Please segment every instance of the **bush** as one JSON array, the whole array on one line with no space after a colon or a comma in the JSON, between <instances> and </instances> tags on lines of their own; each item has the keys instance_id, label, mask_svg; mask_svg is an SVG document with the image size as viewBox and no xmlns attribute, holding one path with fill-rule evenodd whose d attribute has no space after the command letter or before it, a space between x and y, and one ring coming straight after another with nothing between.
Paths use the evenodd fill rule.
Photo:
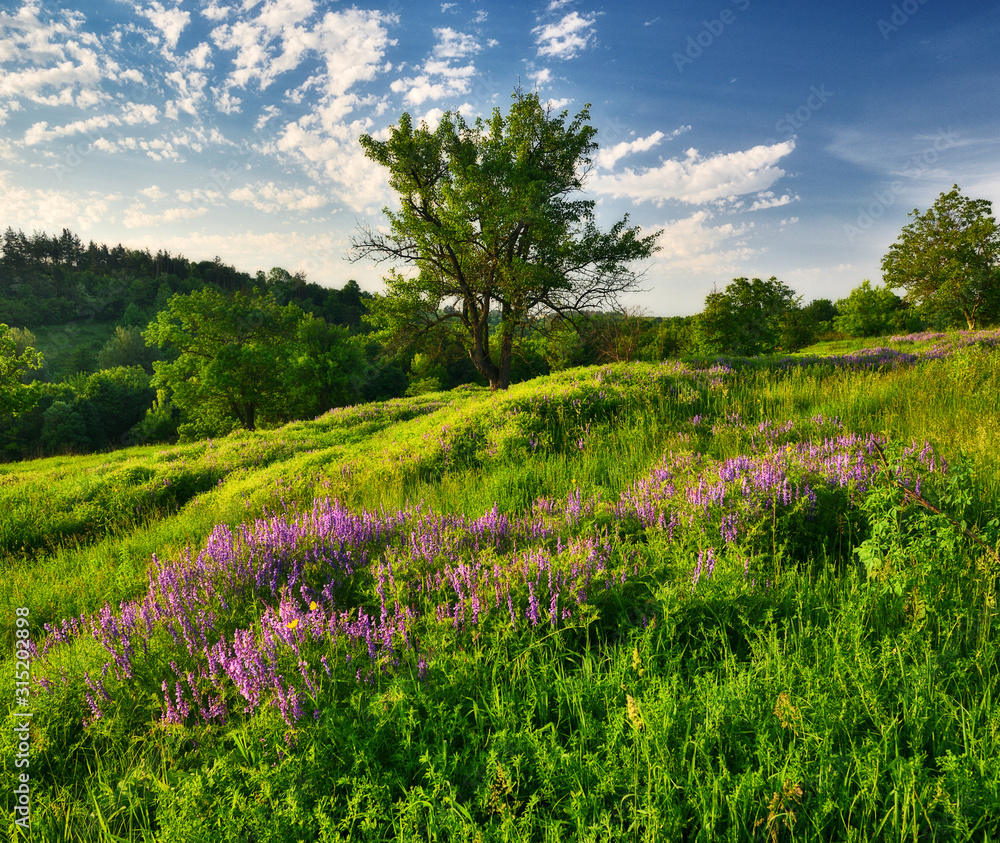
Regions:
<instances>
[{"instance_id":1,"label":"bush","mask_svg":"<svg viewBox=\"0 0 1000 843\"><path fill-rule=\"evenodd\" d=\"M60 400L54 402L43 414L44 419L41 440L42 446L48 451L60 451L85 450L90 448L91 440L88 434L86 421L77 407Z\"/></svg>"}]
</instances>

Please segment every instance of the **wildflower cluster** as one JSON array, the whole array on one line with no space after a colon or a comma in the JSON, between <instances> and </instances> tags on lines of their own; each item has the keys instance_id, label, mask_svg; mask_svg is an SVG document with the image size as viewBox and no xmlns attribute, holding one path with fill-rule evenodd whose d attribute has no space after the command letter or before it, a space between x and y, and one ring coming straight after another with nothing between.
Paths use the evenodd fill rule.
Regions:
<instances>
[{"instance_id":1,"label":"wildflower cluster","mask_svg":"<svg viewBox=\"0 0 1000 843\"><path fill-rule=\"evenodd\" d=\"M884 454L887 442L881 435L845 433L839 420L815 416L810 422L797 424L791 421L778 425L768 421L748 426L735 417L712 426L715 435L736 431L750 446L750 453L718 460L691 452L668 453L647 476L625 491L615 509L617 517L637 519L645 528L663 532L668 542L678 541L697 546L697 559L692 576L692 586L712 576L718 555L728 548L743 561L745 575L749 573L750 557L774 552L778 519L782 520L782 535L804 543L813 538L821 543L827 536L826 524L808 525L818 517L818 494L833 496L829 510L840 513L850 509L887 470ZM891 480L920 493L923 475L946 472L947 464L928 447L912 446L904 450L889 474ZM690 420L695 427L705 422L697 416Z\"/></svg>"},{"instance_id":2,"label":"wildflower cluster","mask_svg":"<svg viewBox=\"0 0 1000 843\"><path fill-rule=\"evenodd\" d=\"M402 511L354 514L331 500L317 501L309 512L278 515L232 528L219 524L196 557L188 553L170 562L154 559L146 597L46 628L48 636L39 654L88 632L111 654L100 679L87 678L87 697L94 720L102 716L101 701L111 699L104 683L108 676L125 682L150 669L152 641L169 651L170 675L161 681L164 720L180 724L192 716L205 722L226 722L235 690L248 714L270 700L290 724L302 716L304 699L317 700L322 673L331 674L330 657L340 658L361 682L381 671L399 667L409 653L426 669L414 630L418 621L432 620L458 630L481 624L493 613L513 624L560 624L584 601L591 586L612 587L608 543L597 537L571 536L585 509L577 489L565 501L543 500L525 518L511 518L494 509L477 518L437 514L414 506ZM263 604L259 617L248 616L248 607Z\"/></svg>"},{"instance_id":3,"label":"wildflower cluster","mask_svg":"<svg viewBox=\"0 0 1000 843\"><path fill-rule=\"evenodd\" d=\"M110 655L99 677L86 676L90 721L100 718L113 698L108 682L153 681L162 693L162 717L167 723L224 722L239 708L248 714L269 703L292 725L311 708L318 717L323 680L337 670L362 683L411 663L418 677L427 677L428 661L420 641L434 628L456 634L493 622L518 627L560 626L598 594L623 585L629 576L640 574L639 563L618 552L608 523L630 521L665 538L692 561L691 588L712 577L719 564L736 562L749 577L751 556L764 556L779 521L786 536L816 517L821 494L834 512L843 512L881 476L919 492L922 476L947 469L929 447L911 446L889 470L882 437L847 433L838 421L817 416L809 422L747 425L736 416L715 422L713 430L742 442L746 452L722 460L691 451L666 454L646 476L611 502L575 487L565 498L540 497L522 514L505 514L495 507L478 517L437 513L421 506L356 513L327 497L303 512L294 509L234 527L219 524L196 555L188 551L173 560L153 559L145 597L48 627L40 656L80 635L92 635Z\"/></svg>"}]
</instances>

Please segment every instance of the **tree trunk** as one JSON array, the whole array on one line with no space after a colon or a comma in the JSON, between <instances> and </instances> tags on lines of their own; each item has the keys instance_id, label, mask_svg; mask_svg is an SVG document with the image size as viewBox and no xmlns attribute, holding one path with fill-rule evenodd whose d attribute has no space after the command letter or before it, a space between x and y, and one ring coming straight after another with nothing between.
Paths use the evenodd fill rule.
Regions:
<instances>
[{"instance_id":1,"label":"tree trunk","mask_svg":"<svg viewBox=\"0 0 1000 843\"><path fill-rule=\"evenodd\" d=\"M499 388L507 388L498 386L501 376L501 371L492 360L489 347L488 311L478 321L472 324L473 344L469 351L470 357L475 367L488 381L493 392Z\"/></svg>"},{"instance_id":2,"label":"tree trunk","mask_svg":"<svg viewBox=\"0 0 1000 843\"><path fill-rule=\"evenodd\" d=\"M499 372L497 382L491 385L492 391L508 389L510 384L510 375L512 363L514 334L515 326L505 318L501 326L500 358L498 368ZM503 317L508 317L509 313L505 312Z\"/></svg>"}]
</instances>

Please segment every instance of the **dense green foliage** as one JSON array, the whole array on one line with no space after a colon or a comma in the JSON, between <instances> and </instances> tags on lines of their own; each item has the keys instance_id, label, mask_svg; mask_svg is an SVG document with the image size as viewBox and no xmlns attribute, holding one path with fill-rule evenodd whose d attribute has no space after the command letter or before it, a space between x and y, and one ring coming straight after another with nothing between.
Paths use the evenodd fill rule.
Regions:
<instances>
[{"instance_id":1,"label":"dense green foliage","mask_svg":"<svg viewBox=\"0 0 1000 843\"><path fill-rule=\"evenodd\" d=\"M795 315L799 310L799 302L792 289L773 276L766 281L759 279L736 278L722 291L715 290L706 297L704 311L695 319L694 332L697 349L700 353L746 355L768 354L779 350L792 351L808 344L811 338L797 335Z\"/></svg>"},{"instance_id":2,"label":"dense green foliage","mask_svg":"<svg viewBox=\"0 0 1000 843\"><path fill-rule=\"evenodd\" d=\"M917 208L912 212L913 222L904 227L882 260L883 277L888 287L905 289L907 299L920 306L929 317L936 317L951 325L957 316L964 319L971 331L983 322L1000 317L1000 230L992 213L992 202L984 199L972 200L962 195L957 184L951 191L942 193L930 209L922 213Z\"/></svg>"},{"instance_id":3,"label":"dense green foliage","mask_svg":"<svg viewBox=\"0 0 1000 843\"><path fill-rule=\"evenodd\" d=\"M906 333L908 315L902 306L902 300L888 287L872 287L870 281L866 279L857 287L853 289L848 297L837 302L833 325L837 331L848 337L869 337L886 335L894 332Z\"/></svg>"},{"instance_id":4,"label":"dense green foliage","mask_svg":"<svg viewBox=\"0 0 1000 843\"><path fill-rule=\"evenodd\" d=\"M6 324L0 324L0 414L18 414L30 404L31 392L21 381L33 370L41 367L41 356L31 347L19 348L18 338Z\"/></svg>"},{"instance_id":5,"label":"dense green foliage","mask_svg":"<svg viewBox=\"0 0 1000 843\"><path fill-rule=\"evenodd\" d=\"M245 403L239 403L240 416L230 405L222 412L182 395L178 401L164 381L154 407L150 380L133 374L126 386L118 375L119 413L102 412L86 389L111 370L140 368L149 376L160 361L167 380L176 385L177 352L164 351L144 339L142 332L168 310L172 297L214 296L218 303L265 298L297 314L293 334L282 339L280 409L262 417L266 424L313 416L345 403L402 395L408 359L384 359L379 345L364 339L363 316L371 296L350 280L340 290L325 288L279 268L249 276L220 261L194 263L180 256L90 243L86 248L68 229L57 237L38 232L30 236L8 228L0 239L0 317L20 326L5 331L1 359L8 382L0 392L0 455L11 460L47 453L98 450L135 442L175 440L179 433L197 436L229 431L238 418L247 419Z\"/></svg>"},{"instance_id":6,"label":"dense green foliage","mask_svg":"<svg viewBox=\"0 0 1000 843\"><path fill-rule=\"evenodd\" d=\"M643 235L624 218L604 233L595 223L595 201L581 198L582 178L597 147L586 107L573 119L547 111L536 94L517 93L507 116L496 109L489 120L479 119L470 127L459 114L445 113L433 131L425 123L415 129L410 115L404 113L385 141L364 134L360 141L367 157L389 169L389 184L401 199L399 211L383 210L389 221L389 233L366 228L355 241L355 255L397 262L417 269L411 275L392 270L385 279L387 293L373 302L371 319L388 337L411 336L416 332L454 332L476 368L495 390L509 387L515 347L537 315L551 313L566 316L615 306L619 295L638 288L629 263L652 255L658 233Z\"/></svg>"},{"instance_id":7,"label":"dense green foliage","mask_svg":"<svg viewBox=\"0 0 1000 843\"><path fill-rule=\"evenodd\" d=\"M279 306L272 293L233 294L229 296L209 288L185 296L175 295L143 333L147 341L172 353L169 360L155 362L154 386L170 391L172 404L179 408L190 435L203 436L229 432L235 424L254 431L258 419L288 421L352 402L357 397L350 378L360 379L364 356L345 331L307 314L292 303Z\"/></svg>"},{"instance_id":8,"label":"dense green foliage","mask_svg":"<svg viewBox=\"0 0 1000 843\"><path fill-rule=\"evenodd\" d=\"M1000 474L994 431L1000 428L1000 358L996 335L901 337L895 347L840 357L617 364L569 370L494 394L477 387L334 411L312 421L205 441L0 467L0 611L2 700L15 700L14 643L19 606L37 653L31 661L30 779L32 840L865 840L989 840L1000 834L1000 735L998 731ZM256 699L235 690L231 648L244 639L274 656L275 688ZM12 711L0 732L2 788L11 833L17 738ZM323 524L361 530L361 545L317 539ZM211 671L195 628L219 645ZM242 581L266 558L275 580ZM390 646L363 633L396 622ZM170 613L188 600L197 628ZM597 572L583 591L567 589L588 571Z\"/></svg>"}]
</instances>

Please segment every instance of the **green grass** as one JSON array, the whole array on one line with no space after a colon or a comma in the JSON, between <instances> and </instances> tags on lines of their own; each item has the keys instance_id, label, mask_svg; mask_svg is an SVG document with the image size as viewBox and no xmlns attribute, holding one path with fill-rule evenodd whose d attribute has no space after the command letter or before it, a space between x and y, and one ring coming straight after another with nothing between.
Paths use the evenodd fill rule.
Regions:
<instances>
[{"instance_id":1,"label":"green grass","mask_svg":"<svg viewBox=\"0 0 1000 843\"><path fill-rule=\"evenodd\" d=\"M86 724L86 672L97 678L109 654L87 634L32 662L32 674L54 682L31 695L31 839L40 841L551 840L992 840L1000 836L1000 714L996 678L1000 669L1000 618L997 608L1000 472L994 433L1000 429L1000 351L971 347L945 358L881 373L761 366L731 374L693 374L672 364L593 367L517 385L501 396L473 388L340 411L273 430L190 444L0 466L0 619L2 700L14 700L15 610L28 607L32 641L43 644L43 626L145 595L152 555L166 561L200 549L215 527L308 508L316 497L338 499L354 512L406 509L479 517L493 508L515 517L543 498L564 501L576 490L595 504L559 533L561 543L598 537L609 546L610 587L598 586L559 625L512 623L502 611L458 628L432 616L433 597L415 598L420 657L407 649L359 682L339 643L304 718L290 725L272 704L245 715L236 704L225 722L164 723L161 681L180 652L161 631L149 638L149 654L131 680L107 678L115 693L102 718ZM836 489L820 494L817 522L793 510L754 522L753 539L720 552L715 574L691 587L695 556L718 537L696 519L673 536L617 515L613 504L669 452L702 460L683 483L710 482L717 461L764 452L759 424L794 422L788 445L829 434L832 416L849 432L881 434L889 456L912 442L928 442L953 466L947 476L927 476L920 504L888 478L852 500ZM0 733L6 825L14 838L15 714L9 714ZM376 576L353 579L347 606L378 611ZM260 594L234 611L260 628L277 601Z\"/></svg>"}]
</instances>

